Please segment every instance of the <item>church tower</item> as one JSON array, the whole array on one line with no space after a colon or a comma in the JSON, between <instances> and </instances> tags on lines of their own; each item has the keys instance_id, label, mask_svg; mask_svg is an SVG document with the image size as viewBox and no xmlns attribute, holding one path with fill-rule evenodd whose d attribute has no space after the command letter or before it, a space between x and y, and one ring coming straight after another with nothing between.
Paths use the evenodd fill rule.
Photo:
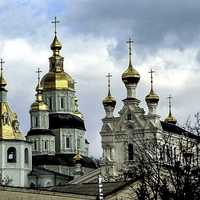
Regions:
<instances>
[{"instance_id":1,"label":"church tower","mask_svg":"<svg viewBox=\"0 0 200 200\"><path fill-rule=\"evenodd\" d=\"M32 169L32 158L31 143L26 141L24 137L19 128L19 122L17 118L17 114L11 110L7 100L7 91L6 86L7 84L3 76L3 70L2 68L4 63L1 58L0 64L1 63L0 86L0 184L3 185L14 186L25 187L29 187L28 180L28 175Z\"/></svg>"},{"instance_id":2,"label":"church tower","mask_svg":"<svg viewBox=\"0 0 200 200\"><path fill-rule=\"evenodd\" d=\"M85 138L85 127L83 118L81 114L78 109L78 100L75 94L75 82L71 76L64 71L64 58L60 55L60 51L62 46L57 36L56 26L59 21L57 21L55 16L55 20L51 23L55 23L55 35L53 41L51 45L52 55L49 59L49 72L43 77L41 81L41 85L43 89L43 94L44 102L48 105L49 111L49 128L55 136L55 152L62 154L75 154L79 150L80 154L87 156L88 154L88 146L87 142Z\"/></svg>"},{"instance_id":3,"label":"church tower","mask_svg":"<svg viewBox=\"0 0 200 200\"><path fill-rule=\"evenodd\" d=\"M40 80L40 74L41 72L39 67L37 71L38 75L38 83L36 89L36 99L34 103L32 103L30 111L31 127L30 131L27 134L27 140L31 142L32 142L32 147L33 155L46 154L55 154L55 137L53 133L49 128L49 112L48 105L44 103L43 96L43 88L41 87Z\"/></svg>"}]
</instances>

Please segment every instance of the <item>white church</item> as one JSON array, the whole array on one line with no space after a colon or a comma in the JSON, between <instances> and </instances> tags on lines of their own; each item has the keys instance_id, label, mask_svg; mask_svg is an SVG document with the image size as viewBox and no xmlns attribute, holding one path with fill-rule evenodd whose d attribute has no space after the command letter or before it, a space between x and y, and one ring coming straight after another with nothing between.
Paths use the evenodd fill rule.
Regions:
<instances>
[{"instance_id":1,"label":"white church","mask_svg":"<svg viewBox=\"0 0 200 200\"><path fill-rule=\"evenodd\" d=\"M78 102L75 91L75 82L73 78L65 72L63 64L64 58L60 53L62 46L55 31L55 35L51 45L52 55L49 59L49 71L40 79L41 72L38 68L38 83L36 87L36 98L30 107L30 129L26 135L20 132L17 114L10 109L7 97L6 83L3 73L3 62L1 59L0 94L0 182L1 185L20 187L29 187L33 188L38 187L62 186L67 184L94 183L99 175L103 176L103 181L107 182L111 181L118 182L126 171L130 170L136 160L136 150L138 145L142 145L140 139L147 141L155 140L159 144L160 154L160 158L167 162L167 154L169 153L181 161L183 156L177 144L181 137L185 145L193 154L192 160L194 164L199 162L200 137L191 133L176 125L177 121L172 115L170 101L169 114L165 120L161 121L157 108L159 101L159 96L154 92L153 83L153 72L151 69L151 80L150 91L145 98L148 109L147 114L140 106L140 101L137 97L137 85L139 84L140 76L139 72L133 66L131 59L131 40L128 41L129 47L129 61L128 66L122 74L122 80L127 91L127 95L123 100L124 105L119 112L119 116L114 116L114 112L116 101L111 94L110 81L111 74L108 75L108 94L103 101L103 105L105 110L105 116L102 121L103 123L100 133L102 140L103 155L100 166L89 157L88 153L89 143L86 137L83 114L79 111ZM170 135L170 141L167 146L165 137ZM57 24L56 17L54 23Z\"/></svg>"}]
</instances>

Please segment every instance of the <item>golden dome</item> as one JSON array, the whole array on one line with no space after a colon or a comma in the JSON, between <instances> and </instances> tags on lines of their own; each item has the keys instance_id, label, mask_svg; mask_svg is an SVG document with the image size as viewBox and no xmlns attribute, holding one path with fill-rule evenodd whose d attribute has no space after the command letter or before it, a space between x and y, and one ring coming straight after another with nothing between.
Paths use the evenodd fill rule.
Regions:
<instances>
[{"instance_id":1,"label":"golden dome","mask_svg":"<svg viewBox=\"0 0 200 200\"><path fill-rule=\"evenodd\" d=\"M177 123L177 119L176 121L175 117L172 116L171 111L168 116L164 121L167 123L176 124Z\"/></svg>"},{"instance_id":2,"label":"golden dome","mask_svg":"<svg viewBox=\"0 0 200 200\"><path fill-rule=\"evenodd\" d=\"M58 72L49 72L42 78L41 83L42 86L44 91L51 90L64 90L66 89L74 91L74 81L70 75L62 71Z\"/></svg>"},{"instance_id":3,"label":"golden dome","mask_svg":"<svg viewBox=\"0 0 200 200\"><path fill-rule=\"evenodd\" d=\"M36 100L31 106L31 111L48 111L48 105L44 103L42 94L43 90L43 89L40 85L39 83L36 89L37 93L36 96Z\"/></svg>"},{"instance_id":4,"label":"golden dome","mask_svg":"<svg viewBox=\"0 0 200 200\"><path fill-rule=\"evenodd\" d=\"M159 96L155 93L154 92L152 89L149 94L145 97L146 102L149 103L156 103L156 105L159 101Z\"/></svg>"},{"instance_id":5,"label":"golden dome","mask_svg":"<svg viewBox=\"0 0 200 200\"><path fill-rule=\"evenodd\" d=\"M140 74L132 67L131 62L128 67L124 72L122 75L122 80L124 83L125 84L137 84L139 82L140 78Z\"/></svg>"},{"instance_id":6,"label":"golden dome","mask_svg":"<svg viewBox=\"0 0 200 200\"><path fill-rule=\"evenodd\" d=\"M105 107L109 107L107 106L115 107L116 103L116 100L110 95L109 95L105 97L103 101L104 108Z\"/></svg>"}]
</instances>

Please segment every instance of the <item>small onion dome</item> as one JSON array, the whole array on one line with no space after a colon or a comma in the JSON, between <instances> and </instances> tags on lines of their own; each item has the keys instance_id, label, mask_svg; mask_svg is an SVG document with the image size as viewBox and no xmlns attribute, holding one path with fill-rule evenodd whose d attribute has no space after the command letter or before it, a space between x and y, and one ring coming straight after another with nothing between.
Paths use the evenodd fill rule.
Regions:
<instances>
[{"instance_id":1,"label":"small onion dome","mask_svg":"<svg viewBox=\"0 0 200 200\"><path fill-rule=\"evenodd\" d=\"M63 47L62 46L58 39L56 35L55 35L54 39L51 45L51 50L59 50Z\"/></svg>"},{"instance_id":2,"label":"small onion dome","mask_svg":"<svg viewBox=\"0 0 200 200\"><path fill-rule=\"evenodd\" d=\"M175 124L177 123L177 120L172 116L171 112L170 112L167 118L164 120L166 123Z\"/></svg>"},{"instance_id":3,"label":"small onion dome","mask_svg":"<svg viewBox=\"0 0 200 200\"><path fill-rule=\"evenodd\" d=\"M155 93L154 92L152 89L149 94L145 97L145 99L148 105L148 103L153 103L157 104L159 101L159 96Z\"/></svg>"},{"instance_id":4,"label":"small onion dome","mask_svg":"<svg viewBox=\"0 0 200 200\"><path fill-rule=\"evenodd\" d=\"M36 96L36 100L31 106L31 111L48 111L48 105L44 103L42 94L43 90L43 89L39 84L36 89L37 93Z\"/></svg>"},{"instance_id":5,"label":"small onion dome","mask_svg":"<svg viewBox=\"0 0 200 200\"><path fill-rule=\"evenodd\" d=\"M103 103L104 107L106 107L110 106L114 108L116 104L116 100L110 95L108 95L108 96L104 98Z\"/></svg>"},{"instance_id":6,"label":"small onion dome","mask_svg":"<svg viewBox=\"0 0 200 200\"><path fill-rule=\"evenodd\" d=\"M73 158L74 161L76 162L80 162L82 159L82 155L81 157L79 150L77 153Z\"/></svg>"},{"instance_id":7,"label":"small onion dome","mask_svg":"<svg viewBox=\"0 0 200 200\"><path fill-rule=\"evenodd\" d=\"M132 66L132 64L129 64L128 68L126 69L122 75L122 80L124 83L125 84L136 84L138 83L140 79L140 75Z\"/></svg>"}]
</instances>

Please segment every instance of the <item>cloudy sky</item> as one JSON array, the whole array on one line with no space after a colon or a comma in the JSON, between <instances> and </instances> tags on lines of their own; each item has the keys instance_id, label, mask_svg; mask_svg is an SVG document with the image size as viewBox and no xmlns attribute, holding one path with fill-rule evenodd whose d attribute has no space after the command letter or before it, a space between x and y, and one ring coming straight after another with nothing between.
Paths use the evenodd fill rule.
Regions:
<instances>
[{"instance_id":1,"label":"cloudy sky","mask_svg":"<svg viewBox=\"0 0 200 200\"><path fill-rule=\"evenodd\" d=\"M76 88L79 100L80 110L84 113L91 154L95 156L101 156L99 132L102 124L101 120L104 116L104 110L102 104L102 100L107 93L107 82L105 77L108 72L112 73L112 95L118 100L115 112L116 117L123 104L121 100L126 97L126 90L121 80L121 74L128 65L126 40L130 37L134 39L133 59L134 65L142 77L137 88L137 96L141 101L141 106L147 110L144 98L149 91L149 76L148 71L152 68L156 71L155 78L155 89L160 98L158 112L163 120L166 116L168 111L167 97L170 93L173 97L173 113L180 124L184 123L188 117L193 115L200 110L199 106L200 90L200 47L200 2L196 0L185 1L181 0L170 0L166 1L156 0L64 0L14 0L0 0L0 55L5 61L5 76L8 83L8 96L11 107L17 112L21 125L22 132L26 133L30 127L29 120L29 111L30 105L34 100L36 80L36 70L39 66L45 75L48 70L48 57L52 54L49 47L53 37L53 27L51 22L55 15L61 22L58 27L58 35L63 46L61 54L65 57L65 71L71 75L77 82Z\"/></svg>"}]
</instances>

